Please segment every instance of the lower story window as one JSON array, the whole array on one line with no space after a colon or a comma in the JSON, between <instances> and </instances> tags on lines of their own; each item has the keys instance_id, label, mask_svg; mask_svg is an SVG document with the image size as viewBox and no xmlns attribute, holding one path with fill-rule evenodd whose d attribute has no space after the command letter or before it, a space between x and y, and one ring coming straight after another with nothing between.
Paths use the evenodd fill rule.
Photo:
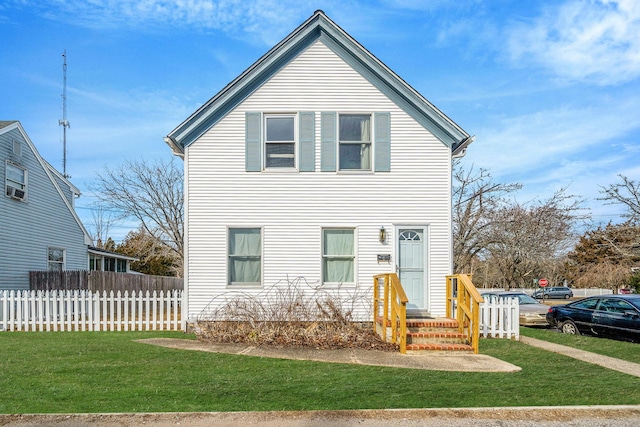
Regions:
<instances>
[{"instance_id":1,"label":"lower story window","mask_svg":"<svg viewBox=\"0 0 640 427\"><path fill-rule=\"evenodd\" d=\"M354 229L351 228L347 229L323 229L323 282L334 283L354 283L355 255L355 250Z\"/></svg>"},{"instance_id":2,"label":"lower story window","mask_svg":"<svg viewBox=\"0 0 640 427\"><path fill-rule=\"evenodd\" d=\"M230 228L228 236L228 281L229 285L261 285L261 252L262 254L261 237L262 233L260 228Z\"/></svg>"},{"instance_id":3,"label":"lower story window","mask_svg":"<svg viewBox=\"0 0 640 427\"><path fill-rule=\"evenodd\" d=\"M64 267L64 249L49 247L48 250L48 269L52 271L63 271Z\"/></svg>"}]
</instances>

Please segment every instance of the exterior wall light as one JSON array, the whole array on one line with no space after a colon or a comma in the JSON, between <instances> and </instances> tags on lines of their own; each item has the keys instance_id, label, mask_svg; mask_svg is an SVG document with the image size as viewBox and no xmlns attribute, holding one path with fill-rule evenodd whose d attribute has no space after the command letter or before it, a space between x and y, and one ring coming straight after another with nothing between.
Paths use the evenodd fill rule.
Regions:
<instances>
[{"instance_id":1,"label":"exterior wall light","mask_svg":"<svg viewBox=\"0 0 640 427\"><path fill-rule=\"evenodd\" d=\"M386 231L384 227L382 226L379 231L379 240L382 244L383 243L386 241Z\"/></svg>"}]
</instances>

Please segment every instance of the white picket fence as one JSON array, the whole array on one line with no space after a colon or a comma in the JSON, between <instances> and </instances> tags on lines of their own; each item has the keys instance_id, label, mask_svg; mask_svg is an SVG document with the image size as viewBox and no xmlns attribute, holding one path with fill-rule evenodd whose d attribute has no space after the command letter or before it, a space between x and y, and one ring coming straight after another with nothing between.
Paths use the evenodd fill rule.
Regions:
<instances>
[{"instance_id":1,"label":"white picket fence","mask_svg":"<svg viewBox=\"0 0 640 427\"><path fill-rule=\"evenodd\" d=\"M94 293L85 290L47 291L28 291L2 290L0 294L0 331L117 331L182 330L181 307L182 290L176 290L165 292L112 292Z\"/></svg>"},{"instance_id":2,"label":"white picket fence","mask_svg":"<svg viewBox=\"0 0 640 427\"><path fill-rule=\"evenodd\" d=\"M518 297L486 297L484 302L480 304L480 333L481 337L504 338L519 340L519 314L520 310Z\"/></svg>"}]
</instances>

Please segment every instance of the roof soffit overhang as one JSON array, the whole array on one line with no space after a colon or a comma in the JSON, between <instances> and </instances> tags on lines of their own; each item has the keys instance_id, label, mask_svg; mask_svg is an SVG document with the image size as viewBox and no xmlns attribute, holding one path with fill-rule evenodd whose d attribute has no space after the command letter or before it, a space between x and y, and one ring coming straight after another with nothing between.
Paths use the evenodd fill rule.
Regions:
<instances>
[{"instance_id":1,"label":"roof soffit overhang","mask_svg":"<svg viewBox=\"0 0 640 427\"><path fill-rule=\"evenodd\" d=\"M344 31L321 11L317 12L264 55L165 137L165 141L176 155L184 157L184 148L196 140L302 52L318 40L322 42L419 123L433 134L452 150L469 138L468 134Z\"/></svg>"}]
</instances>

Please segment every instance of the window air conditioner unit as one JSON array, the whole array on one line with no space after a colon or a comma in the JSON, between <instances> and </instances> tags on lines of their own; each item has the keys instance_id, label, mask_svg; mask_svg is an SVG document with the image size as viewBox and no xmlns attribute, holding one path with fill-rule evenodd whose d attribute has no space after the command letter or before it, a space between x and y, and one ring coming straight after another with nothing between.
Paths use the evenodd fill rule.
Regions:
<instances>
[{"instance_id":1,"label":"window air conditioner unit","mask_svg":"<svg viewBox=\"0 0 640 427\"><path fill-rule=\"evenodd\" d=\"M25 191L11 186L7 186L7 195L15 199L22 200L24 200L25 196Z\"/></svg>"}]
</instances>

